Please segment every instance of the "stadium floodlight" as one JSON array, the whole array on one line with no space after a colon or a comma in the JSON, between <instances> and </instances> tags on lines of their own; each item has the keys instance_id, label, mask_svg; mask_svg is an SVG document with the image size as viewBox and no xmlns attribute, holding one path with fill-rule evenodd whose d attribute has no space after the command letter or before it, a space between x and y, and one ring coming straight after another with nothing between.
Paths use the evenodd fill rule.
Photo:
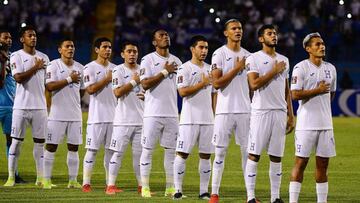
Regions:
<instances>
[{"instance_id":1,"label":"stadium floodlight","mask_svg":"<svg viewBox=\"0 0 360 203\"><path fill-rule=\"evenodd\" d=\"M347 16L348 19L351 19L352 18L352 14L350 13L348 13Z\"/></svg>"},{"instance_id":2,"label":"stadium floodlight","mask_svg":"<svg viewBox=\"0 0 360 203\"><path fill-rule=\"evenodd\" d=\"M172 13L168 13L167 16L168 18L172 18L173 17Z\"/></svg>"},{"instance_id":3,"label":"stadium floodlight","mask_svg":"<svg viewBox=\"0 0 360 203\"><path fill-rule=\"evenodd\" d=\"M220 22L220 18L218 16L215 20L216 23L219 23Z\"/></svg>"},{"instance_id":4,"label":"stadium floodlight","mask_svg":"<svg viewBox=\"0 0 360 203\"><path fill-rule=\"evenodd\" d=\"M339 5L344 5L344 0L340 0L339 3Z\"/></svg>"},{"instance_id":5,"label":"stadium floodlight","mask_svg":"<svg viewBox=\"0 0 360 203\"><path fill-rule=\"evenodd\" d=\"M210 13L214 13L215 12L214 8L210 8L209 11Z\"/></svg>"},{"instance_id":6,"label":"stadium floodlight","mask_svg":"<svg viewBox=\"0 0 360 203\"><path fill-rule=\"evenodd\" d=\"M25 27L26 25L26 23L22 23L21 26L21 27Z\"/></svg>"},{"instance_id":7,"label":"stadium floodlight","mask_svg":"<svg viewBox=\"0 0 360 203\"><path fill-rule=\"evenodd\" d=\"M8 0L4 0L3 3L5 5L9 4L8 3Z\"/></svg>"}]
</instances>

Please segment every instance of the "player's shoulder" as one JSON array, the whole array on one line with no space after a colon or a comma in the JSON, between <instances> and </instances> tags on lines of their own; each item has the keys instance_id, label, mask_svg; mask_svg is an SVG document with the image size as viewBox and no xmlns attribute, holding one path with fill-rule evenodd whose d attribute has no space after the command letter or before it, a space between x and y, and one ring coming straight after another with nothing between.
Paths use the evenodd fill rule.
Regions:
<instances>
[{"instance_id":1,"label":"player's shoulder","mask_svg":"<svg viewBox=\"0 0 360 203\"><path fill-rule=\"evenodd\" d=\"M250 53L246 59L247 61L252 59L253 60L257 58L261 59L261 58L265 57L261 54L264 54L260 51L256 51L258 52Z\"/></svg>"},{"instance_id":2,"label":"player's shoulder","mask_svg":"<svg viewBox=\"0 0 360 203\"><path fill-rule=\"evenodd\" d=\"M284 55L277 52L276 53L277 57L280 61L281 60L289 61L288 57L287 57Z\"/></svg>"},{"instance_id":3,"label":"player's shoulder","mask_svg":"<svg viewBox=\"0 0 360 203\"><path fill-rule=\"evenodd\" d=\"M127 69L125 65L124 64L123 62L122 64L120 64L114 67L113 69L113 73L123 74L126 70Z\"/></svg>"},{"instance_id":4,"label":"player's shoulder","mask_svg":"<svg viewBox=\"0 0 360 203\"><path fill-rule=\"evenodd\" d=\"M89 71L95 69L97 67L97 63L94 61L92 61L88 63L84 66L84 71Z\"/></svg>"},{"instance_id":5,"label":"player's shoulder","mask_svg":"<svg viewBox=\"0 0 360 203\"><path fill-rule=\"evenodd\" d=\"M79 62L74 60L74 67L76 67L76 68L81 70L81 72L84 68L84 66Z\"/></svg>"},{"instance_id":6,"label":"player's shoulder","mask_svg":"<svg viewBox=\"0 0 360 203\"><path fill-rule=\"evenodd\" d=\"M241 46L241 51L244 56L245 54L245 57L247 57L251 55L251 52L250 52L246 49L242 47Z\"/></svg>"},{"instance_id":7,"label":"player's shoulder","mask_svg":"<svg viewBox=\"0 0 360 203\"><path fill-rule=\"evenodd\" d=\"M330 68L331 69L336 70L336 68L332 63L325 61L323 61L323 63L325 66Z\"/></svg>"},{"instance_id":8,"label":"player's shoulder","mask_svg":"<svg viewBox=\"0 0 360 203\"><path fill-rule=\"evenodd\" d=\"M141 62L145 60L147 60L151 59L155 57L155 52L152 52L147 54L141 58Z\"/></svg>"},{"instance_id":9,"label":"player's shoulder","mask_svg":"<svg viewBox=\"0 0 360 203\"><path fill-rule=\"evenodd\" d=\"M49 60L48 54L47 56L45 53L44 53L38 50L37 49L35 53L37 54L34 54L42 58Z\"/></svg>"},{"instance_id":10,"label":"player's shoulder","mask_svg":"<svg viewBox=\"0 0 360 203\"><path fill-rule=\"evenodd\" d=\"M170 53L169 55L169 59L171 59L177 63L178 65L179 63L182 64L182 63L180 59L181 58L179 58L176 56Z\"/></svg>"},{"instance_id":11,"label":"player's shoulder","mask_svg":"<svg viewBox=\"0 0 360 203\"><path fill-rule=\"evenodd\" d=\"M57 59L55 59L49 62L49 66L47 67L54 67L52 68L58 67L58 63L59 63L61 59L59 58Z\"/></svg>"},{"instance_id":12,"label":"player's shoulder","mask_svg":"<svg viewBox=\"0 0 360 203\"><path fill-rule=\"evenodd\" d=\"M226 48L225 45L222 45L222 46L218 48L213 52L212 57L219 57L220 55L220 57L226 52Z\"/></svg>"}]
</instances>

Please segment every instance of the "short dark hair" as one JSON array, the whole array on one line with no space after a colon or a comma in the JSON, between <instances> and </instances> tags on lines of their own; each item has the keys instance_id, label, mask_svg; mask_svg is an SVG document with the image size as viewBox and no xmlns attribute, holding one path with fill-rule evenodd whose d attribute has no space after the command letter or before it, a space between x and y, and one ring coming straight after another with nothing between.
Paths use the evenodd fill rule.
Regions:
<instances>
[{"instance_id":1,"label":"short dark hair","mask_svg":"<svg viewBox=\"0 0 360 203\"><path fill-rule=\"evenodd\" d=\"M10 33L9 29L5 28L0 28L0 34L3 33Z\"/></svg>"},{"instance_id":2,"label":"short dark hair","mask_svg":"<svg viewBox=\"0 0 360 203\"><path fill-rule=\"evenodd\" d=\"M122 43L121 48L121 52L125 51L126 47L126 46L131 45L132 45L138 48L138 47L137 43L130 41L124 41L126 42Z\"/></svg>"},{"instance_id":3,"label":"short dark hair","mask_svg":"<svg viewBox=\"0 0 360 203\"><path fill-rule=\"evenodd\" d=\"M264 24L266 25L262 25L258 31L258 37L259 37L263 36L266 29L276 29L274 25L270 24Z\"/></svg>"},{"instance_id":4,"label":"short dark hair","mask_svg":"<svg viewBox=\"0 0 360 203\"><path fill-rule=\"evenodd\" d=\"M100 48L100 47L103 41L104 42L110 42L111 43L110 39L106 37L99 37L101 38L97 38L94 43L94 47L99 48Z\"/></svg>"},{"instance_id":5,"label":"short dark hair","mask_svg":"<svg viewBox=\"0 0 360 203\"><path fill-rule=\"evenodd\" d=\"M190 45L191 47L195 47L199 41L203 41L207 42L208 41L207 38L201 35L197 35L193 36L190 40Z\"/></svg>"},{"instance_id":6,"label":"short dark hair","mask_svg":"<svg viewBox=\"0 0 360 203\"><path fill-rule=\"evenodd\" d=\"M23 36L26 31L31 30L35 31L36 33L36 30L34 26L30 25L26 25L26 26L20 28L19 35L21 38Z\"/></svg>"},{"instance_id":7,"label":"short dark hair","mask_svg":"<svg viewBox=\"0 0 360 203\"><path fill-rule=\"evenodd\" d=\"M156 40L155 39L155 36L158 31L163 30L167 32L166 29L165 29L161 27L157 28L152 32L152 41Z\"/></svg>"},{"instance_id":8,"label":"short dark hair","mask_svg":"<svg viewBox=\"0 0 360 203\"><path fill-rule=\"evenodd\" d=\"M231 23L236 22L241 24L241 23L238 19L232 18L228 20L227 20L224 25L224 31L227 30L228 25Z\"/></svg>"},{"instance_id":9,"label":"short dark hair","mask_svg":"<svg viewBox=\"0 0 360 203\"><path fill-rule=\"evenodd\" d=\"M62 44L66 41L70 41L74 42L73 38L69 37L70 36L66 36L62 38L58 41L58 47L61 48Z\"/></svg>"}]
</instances>

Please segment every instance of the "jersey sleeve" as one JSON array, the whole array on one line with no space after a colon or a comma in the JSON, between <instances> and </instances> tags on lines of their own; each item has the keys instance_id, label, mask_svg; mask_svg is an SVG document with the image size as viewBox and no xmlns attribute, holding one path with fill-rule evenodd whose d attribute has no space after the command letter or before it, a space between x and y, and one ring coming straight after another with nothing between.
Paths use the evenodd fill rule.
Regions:
<instances>
[{"instance_id":1,"label":"jersey sleeve","mask_svg":"<svg viewBox=\"0 0 360 203\"><path fill-rule=\"evenodd\" d=\"M336 69L333 65L333 78L330 89L331 92L335 92L336 91L337 79L337 74Z\"/></svg>"},{"instance_id":2,"label":"jersey sleeve","mask_svg":"<svg viewBox=\"0 0 360 203\"><path fill-rule=\"evenodd\" d=\"M123 79L123 74L120 67L116 67L113 69L112 76L112 88L115 89L119 87L120 87L125 84L125 81Z\"/></svg>"},{"instance_id":3,"label":"jersey sleeve","mask_svg":"<svg viewBox=\"0 0 360 203\"><path fill-rule=\"evenodd\" d=\"M286 79L289 79L290 71L290 67L288 58L287 57L285 62L286 64L286 70L284 72L285 75L284 75Z\"/></svg>"},{"instance_id":4,"label":"jersey sleeve","mask_svg":"<svg viewBox=\"0 0 360 203\"><path fill-rule=\"evenodd\" d=\"M141 80L151 77L153 73L152 73L151 69L152 65L151 57L148 57L146 56L142 58L140 66L140 80Z\"/></svg>"},{"instance_id":5,"label":"jersey sleeve","mask_svg":"<svg viewBox=\"0 0 360 203\"><path fill-rule=\"evenodd\" d=\"M179 88L188 87L190 83L189 82L189 78L187 72L187 71L184 65L181 65L178 70L177 75L177 88Z\"/></svg>"},{"instance_id":6,"label":"jersey sleeve","mask_svg":"<svg viewBox=\"0 0 360 203\"><path fill-rule=\"evenodd\" d=\"M217 50L213 53L211 61L211 68L212 70L216 69L220 69L220 71L223 67L223 62L222 58L223 60L222 53L218 50Z\"/></svg>"},{"instance_id":7,"label":"jersey sleeve","mask_svg":"<svg viewBox=\"0 0 360 203\"><path fill-rule=\"evenodd\" d=\"M22 65L22 61L20 55L16 53L12 53L14 54L11 54L10 59L10 65L12 72L13 77L15 74L24 72L24 69Z\"/></svg>"},{"instance_id":8,"label":"jersey sleeve","mask_svg":"<svg viewBox=\"0 0 360 203\"><path fill-rule=\"evenodd\" d=\"M255 56L251 55L250 56L246 58L245 64L245 68L247 72L247 74L252 73L252 72L259 73L259 69L256 63L255 62L254 57Z\"/></svg>"},{"instance_id":9,"label":"jersey sleeve","mask_svg":"<svg viewBox=\"0 0 360 203\"><path fill-rule=\"evenodd\" d=\"M297 65L296 65L293 70L292 74L291 83L291 90L301 90L303 89L304 81L304 74L302 70L302 68L301 68Z\"/></svg>"},{"instance_id":10,"label":"jersey sleeve","mask_svg":"<svg viewBox=\"0 0 360 203\"><path fill-rule=\"evenodd\" d=\"M51 63L50 62L48 67L47 65L46 72L46 78L45 83L47 84L51 82L57 81L59 80L56 74L56 68L57 70L56 63L57 62L53 61Z\"/></svg>"},{"instance_id":11,"label":"jersey sleeve","mask_svg":"<svg viewBox=\"0 0 360 203\"><path fill-rule=\"evenodd\" d=\"M92 69L91 67L87 66L85 66L84 71L84 87L86 88L91 85L95 83L96 81L95 73Z\"/></svg>"}]
</instances>

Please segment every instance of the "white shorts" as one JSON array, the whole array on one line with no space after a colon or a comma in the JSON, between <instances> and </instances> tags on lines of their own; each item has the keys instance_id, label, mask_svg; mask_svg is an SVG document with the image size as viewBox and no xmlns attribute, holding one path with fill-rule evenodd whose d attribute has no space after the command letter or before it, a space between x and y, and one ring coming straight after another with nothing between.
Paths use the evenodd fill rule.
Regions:
<instances>
[{"instance_id":1,"label":"white shorts","mask_svg":"<svg viewBox=\"0 0 360 203\"><path fill-rule=\"evenodd\" d=\"M192 124L194 125L188 124L190 125L180 125L179 128L179 136L177 139L176 151L179 152L183 152L188 154L191 152L193 147L198 143L199 153L209 154L214 153L214 149L215 149L214 145L211 143L213 131L213 125L206 125Z\"/></svg>"},{"instance_id":2,"label":"white shorts","mask_svg":"<svg viewBox=\"0 0 360 203\"><path fill-rule=\"evenodd\" d=\"M86 143L85 147L86 149L90 149L99 150L100 146L103 145L105 146L105 149L109 149L111 137L112 135L113 127L112 123L97 123L93 124L88 124L87 126L86 139Z\"/></svg>"},{"instance_id":3,"label":"white shorts","mask_svg":"<svg viewBox=\"0 0 360 203\"><path fill-rule=\"evenodd\" d=\"M46 143L49 144L60 144L62 143L66 133L67 136L67 143L75 145L81 145L82 143L82 122L80 121L61 121L49 120L48 123Z\"/></svg>"},{"instance_id":4,"label":"white shorts","mask_svg":"<svg viewBox=\"0 0 360 203\"><path fill-rule=\"evenodd\" d=\"M125 126L118 125L114 125L113 128L113 132L111 140L109 149L119 152L125 152L129 142L131 142L133 151L137 151L141 152L142 151L141 140L142 126L131 126L123 125Z\"/></svg>"},{"instance_id":5,"label":"white shorts","mask_svg":"<svg viewBox=\"0 0 360 203\"><path fill-rule=\"evenodd\" d=\"M214 131L213 135L212 142L215 146L226 147L229 145L229 142L234 129L235 140L237 144L246 149L246 147L248 143L249 129L250 121L250 114L244 113L242 114L219 114L215 116L214 125Z\"/></svg>"},{"instance_id":6,"label":"white shorts","mask_svg":"<svg viewBox=\"0 0 360 203\"><path fill-rule=\"evenodd\" d=\"M295 133L295 155L299 157L310 157L311 152L315 147L315 150L316 156L323 157L332 157L336 156L335 146L335 142L333 130L296 130Z\"/></svg>"},{"instance_id":7,"label":"white shorts","mask_svg":"<svg viewBox=\"0 0 360 203\"><path fill-rule=\"evenodd\" d=\"M176 117L145 117L143 120L143 130L141 139L141 143L143 147L151 149L155 148L156 145L158 140L160 139L160 145L163 147L168 148L175 149L176 145L176 141L178 134L178 118Z\"/></svg>"},{"instance_id":8,"label":"white shorts","mask_svg":"<svg viewBox=\"0 0 360 203\"><path fill-rule=\"evenodd\" d=\"M12 120L11 137L18 138L22 139L25 138L25 135L27 124L30 124L32 127L32 134L33 138L41 139L45 139L47 132L46 134L47 125L46 127L47 119L47 111L43 109L32 110L14 109L13 111Z\"/></svg>"},{"instance_id":9,"label":"white shorts","mask_svg":"<svg viewBox=\"0 0 360 203\"><path fill-rule=\"evenodd\" d=\"M250 125L250 129L248 147L248 153L251 154L260 155L264 148L266 148L268 154L274 156L278 157L282 157L284 152L285 144L287 116L287 112L280 110L271 110L261 113L257 112L256 114L251 114Z\"/></svg>"}]
</instances>

